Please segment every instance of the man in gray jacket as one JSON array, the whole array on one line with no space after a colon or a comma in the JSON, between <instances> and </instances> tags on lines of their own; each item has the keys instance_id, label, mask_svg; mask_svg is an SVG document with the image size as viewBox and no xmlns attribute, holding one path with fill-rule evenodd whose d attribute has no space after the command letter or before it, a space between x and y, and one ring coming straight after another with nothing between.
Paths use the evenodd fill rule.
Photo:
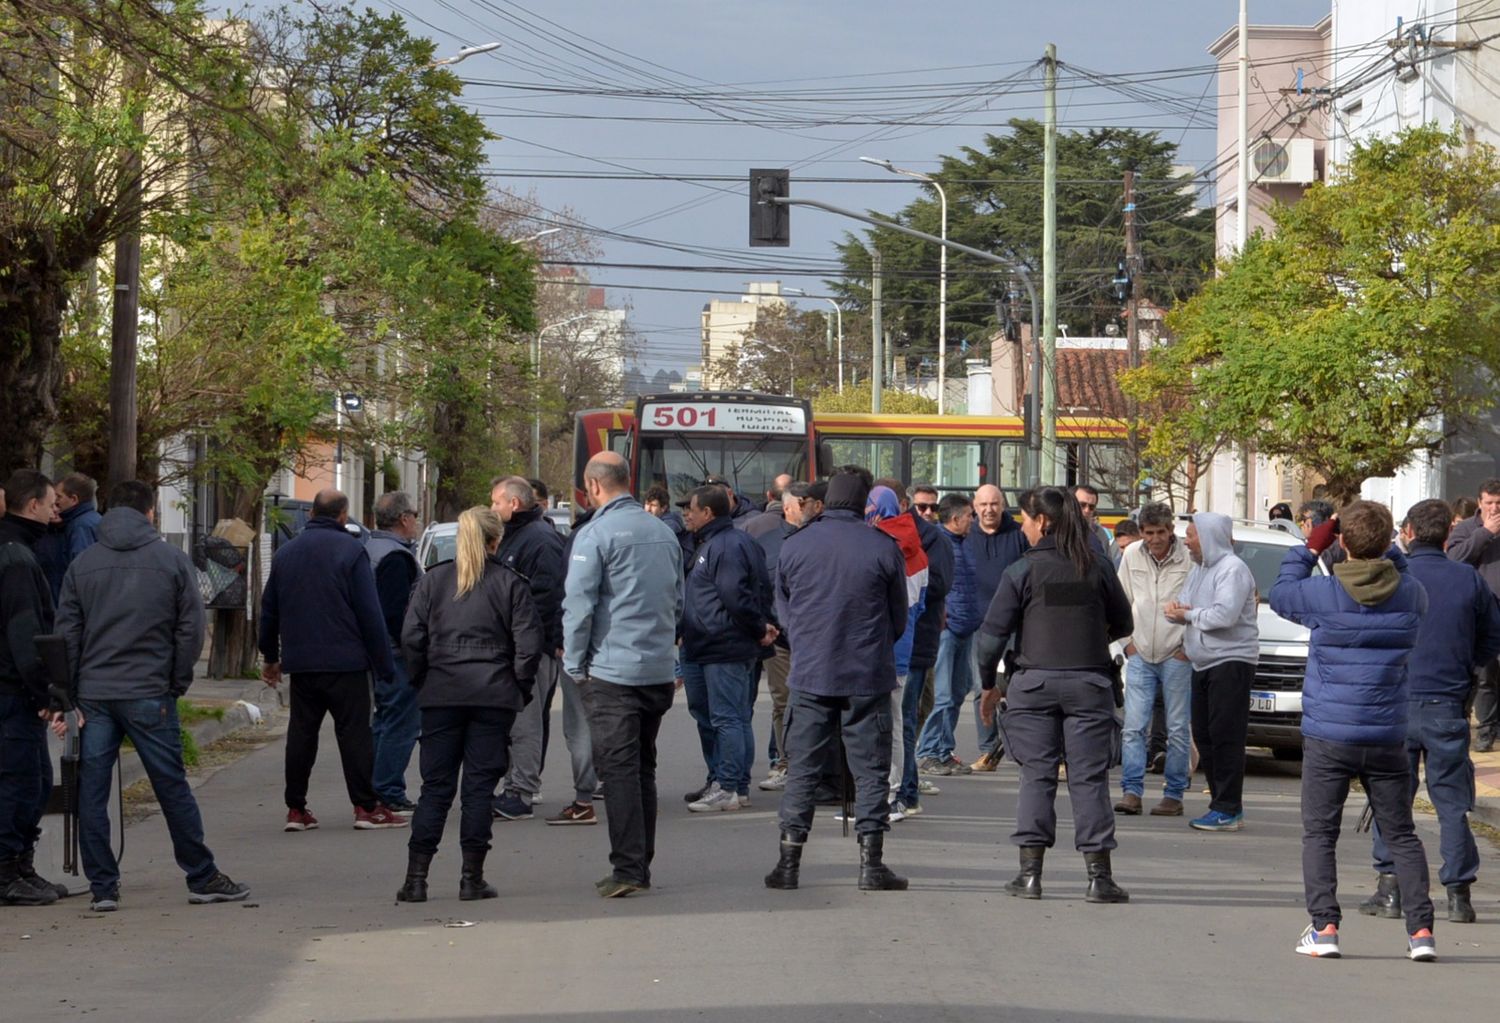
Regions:
<instances>
[{"instance_id":1,"label":"man in gray jacket","mask_svg":"<svg viewBox=\"0 0 1500 1023\"><path fill-rule=\"evenodd\" d=\"M128 737L140 756L168 826L177 863L186 872L190 904L243 900L251 890L220 872L204 840L201 815L185 775L176 700L189 689L204 637L204 613L194 569L186 553L163 542L155 527L155 492L143 482L123 481L112 488L96 542L74 560L64 579L56 629L66 639L82 721L79 791L79 837L83 869L90 882L94 912L114 911L119 905L119 867L110 844L109 784L123 738Z\"/></svg>"},{"instance_id":2,"label":"man in gray jacket","mask_svg":"<svg viewBox=\"0 0 1500 1023\"><path fill-rule=\"evenodd\" d=\"M1192 734L1200 753L1200 763L1209 781L1211 799L1209 812L1189 822L1194 829L1209 831L1237 831L1243 828L1242 800L1250 692L1259 651L1257 588L1253 573L1232 550L1232 519L1218 513L1196 513L1186 532L1186 546L1195 564L1178 599L1168 604L1164 613L1169 622L1185 625L1183 647L1193 667L1192 692Z\"/></svg>"},{"instance_id":3,"label":"man in gray jacket","mask_svg":"<svg viewBox=\"0 0 1500 1023\"><path fill-rule=\"evenodd\" d=\"M1461 520L1453 527L1446 550L1449 559L1472 565L1493 591L1500 595L1500 479L1489 479L1481 486L1478 500L1479 510L1473 517ZM1482 668L1478 683L1474 690L1473 711L1476 722L1475 752L1490 752L1500 736L1500 661L1491 658Z\"/></svg>"},{"instance_id":4,"label":"man in gray jacket","mask_svg":"<svg viewBox=\"0 0 1500 1023\"><path fill-rule=\"evenodd\" d=\"M671 528L644 509L629 494L629 468L620 455L605 451L590 459L583 476L590 505L599 510L571 539L562 611L564 670L576 680L590 718L595 770L603 783L613 871L595 885L599 895L608 898L627 896L649 888L657 819L656 736L674 695L675 644L683 603L681 548Z\"/></svg>"}]
</instances>

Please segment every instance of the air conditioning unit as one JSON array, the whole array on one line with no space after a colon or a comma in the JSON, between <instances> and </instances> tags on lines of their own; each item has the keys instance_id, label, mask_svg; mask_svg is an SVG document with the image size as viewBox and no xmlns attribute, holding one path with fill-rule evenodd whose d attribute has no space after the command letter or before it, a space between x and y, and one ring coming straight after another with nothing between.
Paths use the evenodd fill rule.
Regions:
<instances>
[{"instance_id":1,"label":"air conditioning unit","mask_svg":"<svg viewBox=\"0 0 1500 1023\"><path fill-rule=\"evenodd\" d=\"M1317 180L1314 155L1314 140L1303 138L1286 139L1263 139L1253 144L1250 151L1251 177L1251 184L1308 184Z\"/></svg>"}]
</instances>

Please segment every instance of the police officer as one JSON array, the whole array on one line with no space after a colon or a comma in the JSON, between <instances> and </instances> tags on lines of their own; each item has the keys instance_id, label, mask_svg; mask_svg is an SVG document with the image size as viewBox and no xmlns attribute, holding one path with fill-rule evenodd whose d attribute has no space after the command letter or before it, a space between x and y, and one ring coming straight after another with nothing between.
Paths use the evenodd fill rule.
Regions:
<instances>
[{"instance_id":1,"label":"police officer","mask_svg":"<svg viewBox=\"0 0 1500 1023\"><path fill-rule=\"evenodd\" d=\"M897 687L893 646L908 624L905 563L897 542L864 522L864 510L871 487L869 473L839 472L829 482L824 513L787 539L782 546L775 586L777 618L785 625L794 655L787 684L790 692L785 739L791 757L780 809L780 861L764 881L770 889L796 889L802 851L813 820L816 788L831 748L841 734L856 789L856 826L861 852L859 887L863 890L905 890L909 883L883 865L883 836L888 827L892 729L892 691Z\"/></svg>"},{"instance_id":2,"label":"police officer","mask_svg":"<svg viewBox=\"0 0 1500 1023\"><path fill-rule=\"evenodd\" d=\"M1129 895L1112 880L1110 851L1116 847L1108 778L1115 720L1112 687L1114 671L1108 642L1129 636L1133 629L1132 611L1109 559L1092 544L1089 524L1072 492L1048 486L1021 494L1022 528L1032 547L1006 571L980 629L978 655L983 693L980 714L989 722L1000 706L1010 749L1022 768L1014 843L1020 848L1020 874L1005 887L1009 895L1040 899L1043 857L1056 838L1055 802L1059 762L1066 760L1077 847L1084 855L1089 877L1086 901L1098 903L1127 903ZM997 670L1006 642L1017 635L1017 652L1009 685L997 684Z\"/></svg>"}]
</instances>

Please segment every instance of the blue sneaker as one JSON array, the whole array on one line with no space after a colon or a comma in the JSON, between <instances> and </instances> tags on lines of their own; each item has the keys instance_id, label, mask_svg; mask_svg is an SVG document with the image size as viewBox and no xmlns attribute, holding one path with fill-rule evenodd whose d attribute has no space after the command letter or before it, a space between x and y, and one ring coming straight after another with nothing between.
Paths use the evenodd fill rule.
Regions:
<instances>
[{"instance_id":1,"label":"blue sneaker","mask_svg":"<svg viewBox=\"0 0 1500 1023\"><path fill-rule=\"evenodd\" d=\"M506 792L495 800L493 806L493 814L496 818L508 821L528 819L533 816L532 805L524 800L517 793Z\"/></svg>"},{"instance_id":2,"label":"blue sneaker","mask_svg":"<svg viewBox=\"0 0 1500 1023\"><path fill-rule=\"evenodd\" d=\"M1295 950L1299 954L1320 958L1340 958L1341 954L1338 943L1338 930L1336 925L1330 923L1321 931L1315 930L1311 922L1303 931Z\"/></svg>"},{"instance_id":3,"label":"blue sneaker","mask_svg":"<svg viewBox=\"0 0 1500 1023\"><path fill-rule=\"evenodd\" d=\"M1409 936L1408 943L1408 956L1411 960L1421 962L1436 961L1435 941L1430 929L1424 928Z\"/></svg>"},{"instance_id":4,"label":"blue sneaker","mask_svg":"<svg viewBox=\"0 0 1500 1023\"><path fill-rule=\"evenodd\" d=\"M1222 832L1239 831L1243 829L1243 814L1229 815L1216 810L1211 810L1204 815L1189 822L1191 827L1196 830Z\"/></svg>"}]
</instances>

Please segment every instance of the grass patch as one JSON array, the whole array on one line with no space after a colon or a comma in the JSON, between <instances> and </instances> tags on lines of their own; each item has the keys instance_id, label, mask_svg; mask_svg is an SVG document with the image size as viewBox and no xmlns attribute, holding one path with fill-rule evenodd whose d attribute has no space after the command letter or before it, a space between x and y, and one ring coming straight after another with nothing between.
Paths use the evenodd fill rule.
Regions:
<instances>
[{"instance_id":1,"label":"grass patch","mask_svg":"<svg viewBox=\"0 0 1500 1023\"><path fill-rule=\"evenodd\" d=\"M222 721L227 708L220 706L205 706L192 703L186 699L178 698L177 703L177 710L180 722L184 726L208 720Z\"/></svg>"}]
</instances>

